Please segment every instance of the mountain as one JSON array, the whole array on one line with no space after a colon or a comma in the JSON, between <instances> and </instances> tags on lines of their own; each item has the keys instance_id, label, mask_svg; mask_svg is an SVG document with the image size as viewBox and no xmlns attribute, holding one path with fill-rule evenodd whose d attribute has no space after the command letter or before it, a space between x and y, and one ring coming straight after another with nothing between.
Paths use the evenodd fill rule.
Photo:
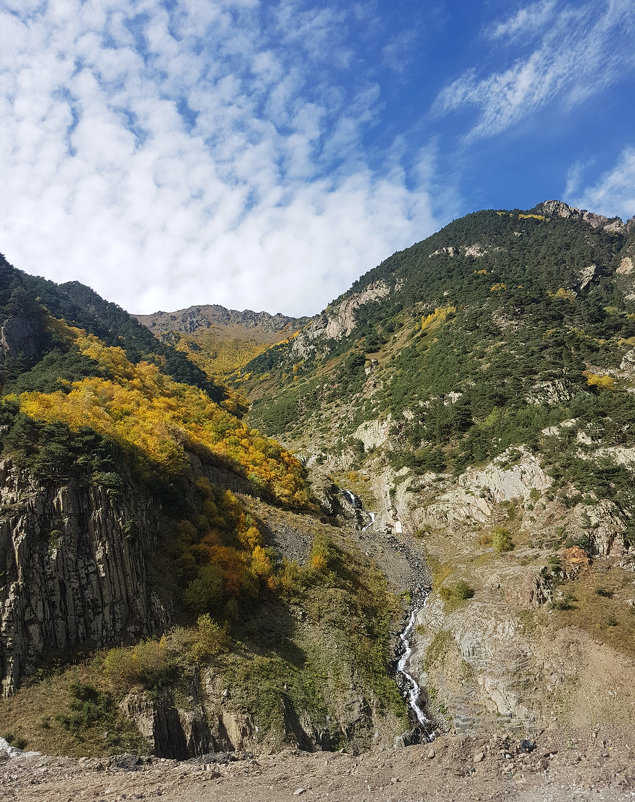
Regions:
<instances>
[{"instance_id":1,"label":"mountain","mask_svg":"<svg viewBox=\"0 0 635 802\"><path fill-rule=\"evenodd\" d=\"M462 218L368 272L322 312L307 321L203 306L137 320L79 284L56 286L0 263L0 442L0 662L6 699L0 700L0 719L17 721L12 737L34 748L80 755L139 749L174 758L228 750L363 749L421 740L428 733L469 735L482 748L489 736L531 744L549 729L564 743L600 730L627 742L633 712L633 543L635 536L635 220L624 223L549 200L529 211L485 210ZM398 693L395 675L427 720ZM396 650L400 631L405 650L397 667Z\"/></svg>"},{"instance_id":2,"label":"mountain","mask_svg":"<svg viewBox=\"0 0 635 802\"><path fill-rule=\"evenodd\" d=\"M418 615L412 664L427 689L427 709L454 731L486 731L504 721L519 729L555 715L560 723L594 726L608 717L623 725L633 712L631 679L634 636L632 560L635 537L635 220L622 223L550 200L528 211L482 211L457 220L426 240L385 260L305 326L292 341L270 348L246 365L233 385L252 400L249 422L285 443L315 475L355 491L376 515L374 529L381 538L410 531L422 545L434 577L434 591Z\"/></svg>"},{"instance_id":3,"label":"mountain","mask_svg":"<svg viewBox=\"0 0 635 802\"><path fill-rule=\"evenodd\" d=\"M51 753L94 754L132 750L179 758L215 751L292 746L359 749L391 740L408 725L406 708L390 672L391 649L405 604L396 594L404 588L405 557L396 552L394 576L386 578L361 548L358 533L340 525L356 512L344 502L328 520L318 512L300 462L280 445L244 424L240 396L204 374L184 353L159 340L123 310L76 283L61 286L24 274L2 260L0 268L0 635L0 720L13 722L7 740Z\"/></svg>"},{"instance_id":4,"label":"mountain","mask_svg":"<svg viewBox=\"0 0 635 802\"><path fill-rule=\"evenodd\" d=\"M211 377L226 379L273 344L278 344L289 338L308 322L307 318L293 318L279 314L273 315L263 312L229 310L219 305L196 306L170 313L160 312L150 315L137 315L136 319L162 341L173 345L185 353Z\"/></svg>"}]
</instances>

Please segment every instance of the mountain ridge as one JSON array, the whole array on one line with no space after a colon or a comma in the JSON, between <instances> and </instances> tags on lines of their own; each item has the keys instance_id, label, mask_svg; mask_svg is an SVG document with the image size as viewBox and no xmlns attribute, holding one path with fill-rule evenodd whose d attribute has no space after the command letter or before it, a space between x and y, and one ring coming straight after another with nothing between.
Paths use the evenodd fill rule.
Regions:
<instances>
[{"instance_id":1,"label":"mountain ridge","mask_svg":"<svg viewBox=\"0 0 635 802\"><path fill-rule=\"evenodd\" d=\"M217 304L196 305L172 312L157 312L146 315L134 315L134 317L155 333L162 334L173 331L191 334L201 328L208 328L214 325L220 326L241 325L248 329L259 329L264 334L275 334L291 325L300 326L309 318L296 318L279 313L257 312L248 309L240 311L226 308Z\"/></svg>"}]
</instances>

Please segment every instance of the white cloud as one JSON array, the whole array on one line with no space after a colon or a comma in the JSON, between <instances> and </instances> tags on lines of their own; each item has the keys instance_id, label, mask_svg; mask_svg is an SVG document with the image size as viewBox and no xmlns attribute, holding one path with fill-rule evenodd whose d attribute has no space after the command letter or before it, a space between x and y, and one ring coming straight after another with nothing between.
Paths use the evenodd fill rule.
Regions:
<instances>
[{"instance_id":1,"label":"white cloud","mask_svg":"<svg viewBox=\"0 0 635 802\"><path fill-rule=\"evenodd\" d=\"M555 0L540 0L518 10L514 15L502 22L496 22L485 31L486 35L492 38L512 38L530 35L544 29L545 25L552 20L556 5Z\"/></svg>"},{"instance_id":2,"label":"white cloud","mask_svg":"<svg viewBox=\"0 0 635 802\"><path fill-rule=\"evenodd\" d=\"M603 214L608 217L618 216L625 220L635 216L635 146L624 149L614 167L603 175L595 184L580 189L581 173L579 166L574 166L568 177L566 195L567 202L580 208L584 208L594 212Z\"/></svg>"},{"instance_id":3,"label":"white cloud","mask_svg":"<svg viewBox=\"0 0 635 802\"><path fill-rule=\"evenodd\" d=\"M599 8L596 2L564 6L561 10L555 11L552 3L535 3L522 9L511 19L493 26L489 34L500 40L506 39L515 52L523 49L517 38L529 30L541 36L538 43L527 52L517 57L512 65L503 70L483 76L474 68L468 70L454 82L444 88L435 101L433 113L440 116L468 107L477 109L478 119L467 136L467 140L496 135L556 100L566 109L600 92L620 79L635 67L635 50L632 45L635 28L635 7L630 0L606 0Z\"/></svg>"},{"instance_id":4,"label":"white cloud","mask_svg":"<svg viewBox=\"0 0 635 802\"><path fill-rule=\"evenodd\" d=\"M382 64L397 73L401 74L410 68L418 41L418 33L415 29L402 31L392 37L384 46L381 51L382 59Z\"/></svg>"},{"instance_id":5,"label":"white cloud","mask_svg":"<svg viewBox=\"0 0 635 802\"><path fill-rule=\"evenodd\" d=\"M349 56L340 32L347 22L344 12L305 9L300 0L283 0L274 12L252 0L180 0L169 13L157 0L58 0L54 3L21 3L14 15L0 10L0 139L0 248L17 267L60 281L78 279L134 312L172 309L205 302L294 313L315 312L391 251L430 233L436 224L425 182L408 185L405 174L389 164L380 175L371 171L360 150L365 128L374 118L379 89L361 80L333 80L333 64L346 71Z\"/></svg>"}]
</instances>

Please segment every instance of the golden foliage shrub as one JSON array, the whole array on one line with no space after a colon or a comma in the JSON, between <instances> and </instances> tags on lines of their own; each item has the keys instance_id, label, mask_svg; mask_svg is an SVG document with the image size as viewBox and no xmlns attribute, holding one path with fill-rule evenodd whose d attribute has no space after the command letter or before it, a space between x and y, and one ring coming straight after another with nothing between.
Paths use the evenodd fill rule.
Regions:
<instances>
[{"instance_id":1,"label":"golden foliage shrub","mask_svg":"<svg viewBox=\"0 0 635 802\"><path fill-rule=\"evenodd\" d=\"M46 421L62 421L75 430L82 426L90 426L100 434L139 451L162 470L173 476L189 470L188 450L203 457L210 453L224 459L284 503L298 506L308 502L300 462L276 442L262 436L213 401L201 390L193 386L179 383L162 373L156 365L147 362L131 363L122 348L106 346L96 337L56 321L57 329L76 344L83 354L95 360L111 378L86 378L72 383L65 393L61 390L52 393L26 392L19 396L21 411L33 418Z\"/></svg>"},{"instance_id":2,"label":"golden foliage shrub","mask_svg":"<svg viewBox=\"0 0 635 802\"><path fill-rule=\"evenodd\" d=\"M174 668L173 660L168 648L168 641L165 636L158 640L148 640L142 641L132 648L116 648L109 651L104 660L104 672L106 677L115 687L129 687L135 685L142 685L146 687L156 687L168 679Z\"/></svg>"},{"instance_id":3,"label":"golden foliage shrub","mask_svg":"<svg viewBox=\"0 0 635 802\"><path fill-rule=\"evenodd\" d=\"M600 391L604 390L613 391L617 390L614 378L608 375L600 375L593 373L590 371L582 371L587 380L587 385Z\"/></svg>"},{"instance_id":4,"label":"golden foliage shrub","mask_svg":"<svg viewBox=\"0 0 635 802\"><path fill-rule=\"evenodd\" d=\"M421 320L421 330L424 331L432 327L433 324L440 325L446 321L448 317L456 312L456 306L447 306L449 307L435 308L434 312L426 316L423 316Z\"/></svg>"}]
</instances>

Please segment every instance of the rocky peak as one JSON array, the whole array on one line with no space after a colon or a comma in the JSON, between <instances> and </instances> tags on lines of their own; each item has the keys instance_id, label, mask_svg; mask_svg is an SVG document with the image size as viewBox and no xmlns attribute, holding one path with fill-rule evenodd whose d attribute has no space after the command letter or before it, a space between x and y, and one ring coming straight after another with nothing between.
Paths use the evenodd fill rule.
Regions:
<instances>
[{"instance_id":1,"label":"rocky peak","mask_svg":"<svg viewBox=\"0 0 635 802\"><path fill-rule=\"evenodd\" d=\"M561 217L567 219L578 220L582 220L594 228L601 227L606 230L615 233L625 230L625 225L619 217L610 218L575 207L570 206L563 201L555 200L547 200L537 205L532 211L538 214L553 217Z\"/></svg>"}]
</instances>

